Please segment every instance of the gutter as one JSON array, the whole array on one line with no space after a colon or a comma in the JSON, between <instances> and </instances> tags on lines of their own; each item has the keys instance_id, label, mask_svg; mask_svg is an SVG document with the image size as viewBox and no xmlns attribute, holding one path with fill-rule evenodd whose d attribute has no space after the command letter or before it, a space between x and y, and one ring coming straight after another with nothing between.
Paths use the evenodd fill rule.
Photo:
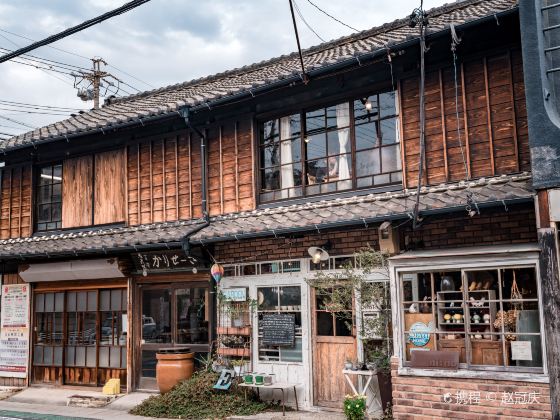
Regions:
<instances>
[{"instance_id":1,"label":"gutter","mask_svg":"<svg viewBox=\"0 0 560 420\"><path fill-rule=\"evenodd\" d=\"M9 148L8 152L41 145L62 140L68 140L72 138L108 132L150 122L160 121L174 117L177 113L184 118L182 112L187 109L194 113L204 110L209 110L214 106L222 105L245 98L252 98L257 94L261 94L271 90L303 82L302 75L298 74L263 86L237 93L228 97L211 100L195 106L186 106L177 111L171 111L166 113L144 118L139 117L128 122L106 126L89 131L57 136L20 145ZM308 70L307 74L312 80L312 76L319 76L348 67L356 63L363 64L387 53L387 47L393 50L408 48L419 43L418 37L399 43L392 44L374 51L355 56L345 60L313 70ZM479 24L518 12L518 6L498 13L489 15L455 26L456 30L463 30ZM447 28L426 35L426 40L436 38L448 33L451 29ZM0 149L0 153L7 153L6 149Z\"/></svg>"},{"instance_id":2,"label":"gutter","mask_svg":"<svg viewBox=\"0 0 560 420\"><path fill-rule=\"evenodd\" d=\"M204 222L183 237L181 243L182 248L187 256L190 256L191 243L189 238L196 233L209 226L210 225L210 221L208 209L207 194L207 169L206 136L199 129L192 125L189 115L191 110L186 106L180 109L179 113L184 120L187 127L188 128L196 132L199 136L201 140L200 148L201 158L201 204L202 214Z\"/></svg>"}]
</instances>

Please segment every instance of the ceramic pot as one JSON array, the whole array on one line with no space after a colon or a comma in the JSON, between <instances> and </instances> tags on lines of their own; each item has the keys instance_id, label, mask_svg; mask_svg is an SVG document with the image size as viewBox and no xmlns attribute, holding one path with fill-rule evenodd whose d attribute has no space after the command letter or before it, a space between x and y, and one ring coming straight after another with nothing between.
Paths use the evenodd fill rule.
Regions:
<instances>
[{"instance_id":1,"label":"ceramic pot","mask_svg":"<svg viewBox=\"0 0 560 420\"><path fill-rule=\"evenodd\" d=\"M249 373L244 376L244 382L247 384L253 384L253 375Z\"/></svg>"},{"instance_id":2,"label":"ceramic pot","mask_svg":"<svg viewBox=\"0 0 560 420\"><path fill-rule=\"evenodd\" d=\"M440 291L455 291L455 284L453 278L449 276L446 275L441 277L440 286Z\"/></svg>"},{"instance_id":3,"label":"ceramic pot","mask_svg":"<svg viewBox=\"0 0 560 420\"><path fill-rule=\"evenodd\" d=\"M156 373L156 378L159 390L163 394L169 391L183 380L186 380L192 377L194 370L194 353L172 353L168 354L164 353L157 353L156 356L157 360Z\"/></svg>"}]
</instances>

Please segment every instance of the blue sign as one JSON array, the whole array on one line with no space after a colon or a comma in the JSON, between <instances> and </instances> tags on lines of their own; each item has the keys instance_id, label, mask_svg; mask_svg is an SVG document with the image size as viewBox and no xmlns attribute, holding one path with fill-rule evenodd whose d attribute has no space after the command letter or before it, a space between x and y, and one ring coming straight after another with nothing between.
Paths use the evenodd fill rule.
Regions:
<instances>
[{"instance_id":1,"label":"blue sign","mask_svg":"<svg viewBox=\"0 0 560 420\"><path fill-rule=\"evenodd\" d=\"M222 293L225 299L235 302L245 302L247 299L247 288L232 288L228 289L222 289Z\"/></svg>"},{"instance_id":2,"label":"blue sign","mask_svg":"<svg viewBox=\"0 0 560 420\"><path fill-rule=\"evenodd\" d=\"M429 343L430 339L430 334L432 331L431 325L427 325L421 322L416 322L410 327L409 334L409 342L416 346L420 347L424 347Z\"/></svg>"}]
</instances>

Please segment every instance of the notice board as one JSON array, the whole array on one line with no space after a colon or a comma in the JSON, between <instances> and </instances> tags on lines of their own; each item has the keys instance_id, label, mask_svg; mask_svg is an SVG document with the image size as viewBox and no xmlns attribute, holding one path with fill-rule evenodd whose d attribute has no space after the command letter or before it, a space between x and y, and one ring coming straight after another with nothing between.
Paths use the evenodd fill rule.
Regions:
<instances>
[{"instance_id":1,"label":"notice board","mask_svg":"<svg viewBox=\"0 0 560 420\"><path fill-rule=\"evenodd\" d=\"M0 333L0 377L10 377L25 378L27 374L29 347L29 285L25 284L18 284L14 285L2 285Z\"/></svg>"},{"instance_id":2,"label":"notice board","mask_svg":"<svg viewBox=\"0 0 560 420\"><path fill-rule=\"evenodd\" d=\"M295 314L264 314L260 323L262 330L263 337L262 340L263 345L293 347L295 344Z\"/></svg>"}]
</instances>

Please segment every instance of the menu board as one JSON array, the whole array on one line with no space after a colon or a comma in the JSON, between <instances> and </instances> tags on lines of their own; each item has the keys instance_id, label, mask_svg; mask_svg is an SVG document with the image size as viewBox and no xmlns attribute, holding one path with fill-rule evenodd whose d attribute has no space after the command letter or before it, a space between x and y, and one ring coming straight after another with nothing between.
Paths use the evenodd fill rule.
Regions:
<instances>
[{"instance_id":1,"label":"menu board","mask_svg":"<svg viewBox=\"0 0 560 420\"><path fill-rule=\"evenodd\" d=\"M27 374L29 347L29 285L25 284L19 284L15 285L6 285L2 286L1 308L0 355L0 377L12 377L25 378Z\"/></svg>"},{"instance_id":2,"label":"menu board","mask_svg":"<svg viewBox=\"0 0 560 420\"><path fill-rule=\"evenodd\" d=\"M260 328L261 326L263 335L262 342L263 345L292 347L295 345L295 314L265 314L260 322Z\"/></svg>"}]
</instances>

